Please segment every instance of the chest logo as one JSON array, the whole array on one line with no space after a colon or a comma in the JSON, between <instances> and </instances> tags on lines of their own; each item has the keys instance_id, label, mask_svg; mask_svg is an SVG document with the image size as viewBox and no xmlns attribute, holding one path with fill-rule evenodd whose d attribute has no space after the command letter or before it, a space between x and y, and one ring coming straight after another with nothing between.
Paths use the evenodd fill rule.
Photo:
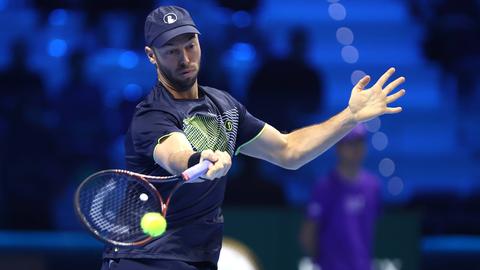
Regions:
<instances>
[{"instance_id":1,"label":"chest logo","mask_svg":"<svg viewBox=\"0 0 480 270\"><path fill-rule=\"evenodd\" d=\"M201 151L209 149L214 151L216 150L225 151L232 155L234 151L237 133L239 116L236 108L225 112L221 115L217 115L209 113L204 113L196 114L183 120L183 130L189 142L196 151Z\"/></svg>"},{"instance_id":2,"label":"chest logo","mask_svg":"<svg viewBox=\"0 0 480 270\"><path fill-rule=\"evenodd\" d=\"M225 127L226 131L230 132L231 131L233 130L233 125L232 121L228 120L226 120L225 123Z\"/></svg>"}]
</instances>

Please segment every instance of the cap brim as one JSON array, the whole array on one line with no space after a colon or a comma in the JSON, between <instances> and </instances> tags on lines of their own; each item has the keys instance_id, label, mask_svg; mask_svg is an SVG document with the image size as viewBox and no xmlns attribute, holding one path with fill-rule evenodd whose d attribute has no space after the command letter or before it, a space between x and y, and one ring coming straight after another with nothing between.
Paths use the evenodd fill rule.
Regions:
<instances>
[{"instance_id":1,"label":"cap brim","mask_svg":"<svg viewBox=\"0 0 480 270\"><path fill-rule=\"evenodd\" d=\"M190 33L200 34L200 32L193 26L189 25L185 25L170 30L163 33L158 36L151 44L157 46L155 47L160 47L164 45L166 42L175 37L183 34Z\"/></svg>"}]
</instances>

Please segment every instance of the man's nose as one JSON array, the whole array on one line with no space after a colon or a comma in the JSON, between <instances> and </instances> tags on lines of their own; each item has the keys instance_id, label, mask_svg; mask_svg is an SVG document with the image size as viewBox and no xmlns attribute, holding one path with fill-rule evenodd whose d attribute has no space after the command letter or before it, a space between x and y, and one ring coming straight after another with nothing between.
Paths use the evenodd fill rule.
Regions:
<instances>
[{"instance_id":1,"label":"man's nose","mask_svg":"<svg viewBox=\"0 0 480 270\"><path fill-rule=\"evenodd\" d=\"M180 64L183 65L187 65L190 61L190 60L186 51L184 50L182 50L179 57L180 57Z\"/></svg>"}]
</instances>

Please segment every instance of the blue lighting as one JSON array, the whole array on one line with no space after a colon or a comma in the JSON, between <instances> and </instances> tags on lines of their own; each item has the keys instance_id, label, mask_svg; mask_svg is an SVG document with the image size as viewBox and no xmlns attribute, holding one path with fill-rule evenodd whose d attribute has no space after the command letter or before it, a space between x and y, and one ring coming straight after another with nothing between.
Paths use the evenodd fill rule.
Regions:
<instances>
[{"instance_id":1,"label":"blue lighting","mask_svg":"<svg viewBox=\"0 0 480 270\"><path fill-rule=\"evenodd\" d=\"M252 61L255 57L256 53L255 49L251 44L247 43L235 43L232 48L231 52L234 59L238 61Z\"/></svg>"},{"instance_id":2,"label":"blue lighting","mask_svg":"<svg viewBox=\"0 0 480 270\"><path fill-rule=\"evenodd\" d=\"M425 237L422 242L422 248L423 252L428 253L464 253L471 252L480 253L480 237L471 235L440 235L434 236Z\"/></svg>"},{"instance_id":3,"label":"blue lighting","mask_svg":"<svg viewBox=\"0 0 480 270\"><path fill-rule=\"evenodd\" d=\"M129 84L124 87L123 92L124 99L128 100L129 101L135 101L139 100L142 96L142 88L137 84L132 84L134 83L130 84Z\"/></svg>"},{"instance_id":4,"label":"blue lighting","mask_svg":"<svg viewBox=\"0 0 480 270\"><path fill-rule=\"evenodd\" d=\"M66 41L62 39L54 39L50 41L48 45L48 54L53 57L60 57L64 56L66 52L68 47Z\"/></svg>"},{"instance_id":5,"label":"blue lighting","mask_svg":"<svg viewBox=\"0 0 480 270\"><path fill-rule=\"evenodd\" d=\"M17 249L23 250L28 249L55 250L64 250L68 249L77 250L89 250L96 249L100 250L102 248L102 244L86 233L74 232L24 232L0 231L0 248L12 250Z\"/></svg>"},{"instance_id":6,"label":"blue lighting","mask_svg":"<svg viewBox=\"0 0 480 270\"><path fill-rule=\"evenodd\" d=\"M234 25L239 28L243 28L247 27L251 25L251 16L248 12L244 11L238 11L232 14L232 20Z\"/></svg>"},{"instance_id":7,"label":"blue lighting","mask_svg":"<svg viewBox=\"0 0 480 270\"><path fill-rule=\"evenodd\" d=\"M56 26L60 26L64 25L67 19L68 15L68 13L63 9L56 9L51 12L49 16L49 23L52 25Z\"/></svg>"},{"instance_id":8,"label":"blue lighting","mask_svg":"<svg viewBox=\"0 0 480 270\"><path fill-rule=\"evenodd\" d=\"M124 144L125 140L125 136L121 135L116 138L114 142L113 146L110 152L110 157L116 167L125 167L125 158L124 160L125 153L125 149Z\"/></svg>"},{"instance_id":9,"label":"blue lighting","mask_svg":"<svg viewBox=\"0 0 480 270\"><path fill-rule=\"evenodd\" d=\"M0 0L0 10L5 10L8 4L8 0Z\"/></svg>"},{"instance_id":10,"label":"blue lighting","mask_svg":"<svg viewBox=\"0 0 480 270\"><path fill-rule=\"evenodd\" d=\"M128 69L132 69L137 66L138 62L138 57L136 53L132 51L127 51L123 53L120 56L118 60L118 64L123 68Z\"/></svg>"}]
</instances>

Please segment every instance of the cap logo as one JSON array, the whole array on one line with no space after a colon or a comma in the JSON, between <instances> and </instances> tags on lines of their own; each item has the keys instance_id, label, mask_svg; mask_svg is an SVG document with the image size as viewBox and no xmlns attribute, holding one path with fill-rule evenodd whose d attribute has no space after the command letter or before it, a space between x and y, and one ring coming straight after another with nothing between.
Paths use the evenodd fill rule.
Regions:
<instances>
[{"instance_id":1,"label":"cap logo","mask_svg":"<svg viewBox=\"0 0 480 270\"><path fill-rule=\"evenodd\" d=\"M177 20L177 15L173 13L166 13L168 14L164 15L163 20L166 24L172 24L176 22Z\"/></svg>"}]
</instances>

